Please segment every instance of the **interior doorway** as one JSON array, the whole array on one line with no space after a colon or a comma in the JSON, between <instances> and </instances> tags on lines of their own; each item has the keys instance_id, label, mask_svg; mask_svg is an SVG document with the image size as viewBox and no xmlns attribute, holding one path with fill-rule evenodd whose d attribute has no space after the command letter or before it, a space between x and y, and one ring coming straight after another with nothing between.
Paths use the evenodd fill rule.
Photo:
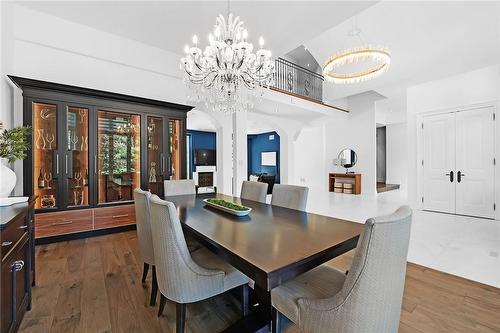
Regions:
<instances>
[{"instance_id":1,"label":"interior doorway","mask_svg":"<svg viewBox=\"0 0 500 333\"><path fill-rule=\"evenodd\" d=\"M495 145L494 108L490 106L468 110L444 113L435 115L424 116L422 125L423 151L422 167L423 171L423 194L422 198L423 208L426 210L489 218L495 218Z\"/></svg>"}]
</instances>

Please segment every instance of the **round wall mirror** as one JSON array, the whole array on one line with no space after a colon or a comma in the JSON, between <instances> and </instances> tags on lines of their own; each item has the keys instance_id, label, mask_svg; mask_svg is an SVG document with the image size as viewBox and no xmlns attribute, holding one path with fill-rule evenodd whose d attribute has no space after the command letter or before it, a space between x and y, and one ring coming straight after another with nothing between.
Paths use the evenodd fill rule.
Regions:
<instances>
[{"instance_id":1,"label":"round wall mirror","mask_svg":"<svg viewBox=\"0 0 500 333\"><path fill-rule=\"evenodd\" d=\"M338 157L339 163L342 167L346 168L346 172L348 172L348 169L353 167L356 164L357 160L357 155L355 151L351 149L344 149L339 153Z\"/></svg>"}]
</instances>

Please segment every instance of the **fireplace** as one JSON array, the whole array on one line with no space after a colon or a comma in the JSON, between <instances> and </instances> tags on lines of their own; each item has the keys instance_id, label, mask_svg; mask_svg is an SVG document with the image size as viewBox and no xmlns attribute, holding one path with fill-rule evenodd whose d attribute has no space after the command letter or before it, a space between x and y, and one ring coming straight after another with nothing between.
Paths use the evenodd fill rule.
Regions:
<instances>
[{"instance_id":1,"label":"fireplace","mask_svg":"<svg viewBox=\"0 0 500 333\"><path fill-rule=\"evenodd\" d=\"M213 181L213 172L198 172L198 186L201 187L210 187L214 186Z\"/></svg>"},{"instance_id":2,"label":"fireplace","mask_svg":"<svg viewBox=\"0 0 500 333\"><path fill-rule=\"evenodd\" d=\"M197 188L198 193L203 193L216 192L217 182L217 174L215 166L196 166L196 170L193 174L193 179Z\"/></svg>"}]
</instances>

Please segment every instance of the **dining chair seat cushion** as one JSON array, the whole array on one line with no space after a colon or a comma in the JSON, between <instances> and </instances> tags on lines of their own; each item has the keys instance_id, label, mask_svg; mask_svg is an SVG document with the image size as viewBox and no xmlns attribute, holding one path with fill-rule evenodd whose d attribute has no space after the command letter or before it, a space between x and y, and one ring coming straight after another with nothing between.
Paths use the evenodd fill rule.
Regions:
<instances>
[{"instance_id":1,"label":"dining chair seat cushion","mask_svg":"<svg viewBox=\"0 0 500 333\"><path fill-rule=\"evenodd\" d=\"M194 262L195 262L200 266L206 269L216 271L222 271L225 273L223 281L223 290L221 290L217 293L221 293L245 284L249 283L249 278L242 273L238 270L214 254L206 248L203 247L191 253L191 256Z\"/></svg>"},{"instance_id":2,"label":"dining chair seat cushion","mask_svg":"<svg viewBox=\"0 0 500 333\"><path fill-rule=\"evenodd\" d=\"M332 297L342 289L346 276L344 273L325 265L321 265L312 270L307 272L292 280L285 283L271 291L272 305L281 313L295 323L299 323L299 312L298 299L319 299Z\"/></svg>"}]
</instances>

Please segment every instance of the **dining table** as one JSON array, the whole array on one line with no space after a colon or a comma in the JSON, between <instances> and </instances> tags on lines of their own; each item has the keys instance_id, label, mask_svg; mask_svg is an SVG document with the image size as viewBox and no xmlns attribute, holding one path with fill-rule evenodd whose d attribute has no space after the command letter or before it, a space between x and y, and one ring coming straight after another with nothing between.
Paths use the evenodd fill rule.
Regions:
<instances>
[{"instance_id":1,"label":"dining table","mask_svg":"<svg viewBox=\"0 0 500 333\"><path fill-rule=\"evenodd\" d=\"M266 332L272 319L271 290L320 265L355 248L364 225L350 221L239 198L218 193L206 193L208 194L166 196L165 200L173 202L176 207L185 235L194 239L246 275L253 281L250 298L250 313L223 332ZM203 202L208 198L218 198L251 208L251 212L245 216L236 216L212 207Z\"/></svg>"}]
</instances>

